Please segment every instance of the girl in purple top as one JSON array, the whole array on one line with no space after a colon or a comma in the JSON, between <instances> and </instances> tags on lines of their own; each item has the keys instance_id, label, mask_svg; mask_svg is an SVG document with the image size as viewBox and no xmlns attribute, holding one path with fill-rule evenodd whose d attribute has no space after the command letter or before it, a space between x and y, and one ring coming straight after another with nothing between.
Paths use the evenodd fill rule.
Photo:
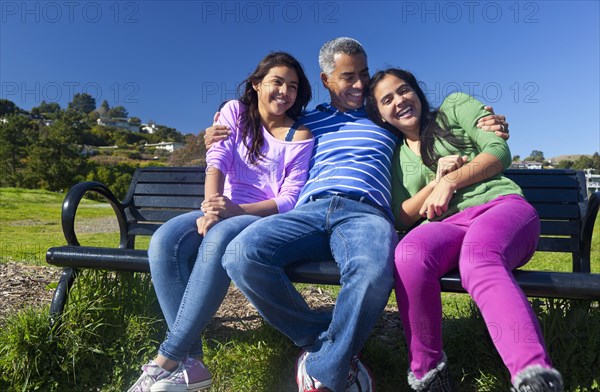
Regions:
<instances>
[{"instance_id":1,"label":"girl in purple top","mask_svg":"<svg viewBox=\"0 0 600 392\"><path fill-rule=\"evenodd\" d=\"M251 75L240 85L244 95L237 101L227 102L221 111L218 122L231 128L231 137L214 145L208 152L204 199L201 210L181 215L170 220L160 227L152 237L148 251L151 273L158 299L169 328L167 336L154 359L142 367L143 373L129 391L180 391L206 389L212 384L212 378L202 361L201 332L219 307L229 287L230 280L221 264L221 259L228 244L238 233L261 217L288 211L295 205L299 193L306 180L308 165L314 143L311 132L305 126L299 126L295 121L311 99L310 85L300 64L288 53L276 52L266 56Z\"/></svg>"}]
</instances>

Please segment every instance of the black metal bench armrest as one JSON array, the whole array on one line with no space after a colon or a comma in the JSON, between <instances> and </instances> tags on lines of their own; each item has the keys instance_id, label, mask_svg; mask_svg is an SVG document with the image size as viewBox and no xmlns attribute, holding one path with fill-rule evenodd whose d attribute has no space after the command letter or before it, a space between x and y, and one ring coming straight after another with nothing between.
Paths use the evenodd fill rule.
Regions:
<instances>
[{"instance_id":1,"label":"black metal bench armrest","mask_svg":"<svg viewBox=\"0 0 600 392\"><path fill-rule=\"evenodd\" d=\"M49 248L46 254L46 259L49 264L70 268L104 269L114 271L143 272L150 272L147 254L146 250L108 248L83 246L61 246Z\"/></svg>"},{"instance_id":2,"label":"black metal bench armrest","mask_svg":"<svg viewBox=\"0 0 600 392\"><path fill-rule=\"evenodd\" d=\"M127 242L127 223L124 209L127 207L119 201L108 187L101 183L97 182L83 182L72 187L68 192L63 202L62 209L62 227L64 235L68 245L79 246L80 244L75 233L75 216L80 202L87 192L94 192L106 198L112 207L116 215L118 221L120 232L120 243L123 248Z\"/></svg>"},{"instance_id":3,"label":"black metal bench armrest","mask_svg":"<svg viewBox=\"0 0 600 392\"><path fill-rule=\"evenodd\" d=\"M582 252L581 256L583 267L587 266L587 270L581 272L590 272L591 250L592 236L595 222L600 206L600 192L594 192L591 196L588 201L587 207L584 218L583 218L580 242L581 242L580 248Z\"/></svg>"}]
</instances>

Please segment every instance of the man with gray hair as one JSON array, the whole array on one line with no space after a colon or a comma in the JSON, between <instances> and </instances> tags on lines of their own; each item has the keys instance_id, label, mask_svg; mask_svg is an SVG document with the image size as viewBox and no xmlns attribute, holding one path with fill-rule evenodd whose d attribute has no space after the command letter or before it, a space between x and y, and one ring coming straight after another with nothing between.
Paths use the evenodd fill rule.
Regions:
<instances>
[{"instance_id":1,"label":"man with gray hair","mask_svg":"<svg viewBox=\"0 0 600 392\"><path fill-rule=\"evenodd\" d=\"M320 50L321 81L330 94L331 102L306 113L300 120L314 134L315 142L308 180L298 200L296 208L284 214L277 214L259 220L230 242L223 259L223 264L231 279L268 322L291 339L303 350L296 363L296 377L300 392L325 390L338 391L373 391L372 377L358 355L387 302L393 286L393 252L398 240L394 227L391 209L391 163L398 136L376 125L368 119L363 106L369 75L366 52L358 41L343 37L326 42ZM340 269L341 287L332 314L311 310L285 273L285 266L298 261L334 259ZM219 138L218 128L210 127L205 138L208 147ZM488 117L486 124L498 124L504 121L502 116Z\"/></svg>"}]
</instances>

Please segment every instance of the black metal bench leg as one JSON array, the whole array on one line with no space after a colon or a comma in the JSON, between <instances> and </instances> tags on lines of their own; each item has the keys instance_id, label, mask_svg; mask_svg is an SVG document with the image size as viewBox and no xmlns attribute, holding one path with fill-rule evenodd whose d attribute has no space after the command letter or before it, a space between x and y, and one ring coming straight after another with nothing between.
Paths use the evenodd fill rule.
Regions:
<instances>
[{"instance_id":1,"label":"black metal bench leg","mask_svg":"<svg viewBox=\"0 0 600 392\"><path fill-rule=\"evenodd\" d=\"M52 302L50 308L50 323L53 328L56 325L62 315L68 296L69 291L76 277L77 270L69 267L64 268L53 296Z\"/></svg>"}]
</instances>

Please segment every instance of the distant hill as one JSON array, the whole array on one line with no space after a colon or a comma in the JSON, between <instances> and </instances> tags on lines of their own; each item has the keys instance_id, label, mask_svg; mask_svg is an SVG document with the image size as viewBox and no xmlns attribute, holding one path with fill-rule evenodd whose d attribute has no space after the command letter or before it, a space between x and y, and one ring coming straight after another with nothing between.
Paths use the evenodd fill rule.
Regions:
<instances>
[{"instance_id":1,"label":"distant hill","mask_svg":"<svg viewBox=\"0 0 600 392\"><path fill-rule=\"evenodd\" d=\"M585 154L575 154L571 155L561 155L551 158L547 159L550 161L557 163L564 160L576 161L579 157L583 156L587 156L591 157L591 155Z\"/></svg>"}]
</instances>

